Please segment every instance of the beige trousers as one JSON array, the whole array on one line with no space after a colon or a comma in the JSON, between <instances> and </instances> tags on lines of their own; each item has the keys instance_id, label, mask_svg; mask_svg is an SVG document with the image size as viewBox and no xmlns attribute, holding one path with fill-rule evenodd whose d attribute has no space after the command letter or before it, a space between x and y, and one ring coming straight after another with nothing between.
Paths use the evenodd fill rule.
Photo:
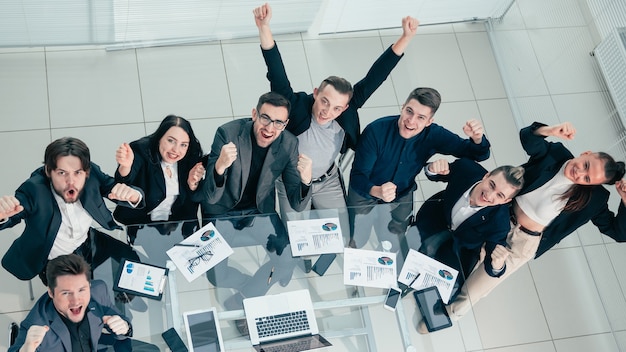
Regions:
<instances>
[{"instance_id":1,"label":"beige trousers","mask_svg":"<svg viewBox=\"0 0 626 352\"><path fill-rule=\"evenodd\" d=\"M446 307L451 319L458 320L469 311L472 306L485 297L497 286L535 256L537 250L542 236L532 236L520 230L519 225L511 224L511 229L507 236L507 248L509 252L509 256L506 260L506 272L500 277L493 277L488 275L484 267L484 262L479 263L467 279L455 301Z\"/></svg>"}]
</instances>

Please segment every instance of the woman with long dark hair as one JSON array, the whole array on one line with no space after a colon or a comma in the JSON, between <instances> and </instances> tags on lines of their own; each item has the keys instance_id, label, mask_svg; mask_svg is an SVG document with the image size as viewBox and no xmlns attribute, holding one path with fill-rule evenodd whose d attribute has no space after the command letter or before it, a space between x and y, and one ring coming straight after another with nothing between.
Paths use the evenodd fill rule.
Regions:
<instances>
[{"instance_id":1,"label":"woman with long dark hair","mask_svg":"<svg viewBox=\"0 0 626 352\"><path fill-rule=\"evenodd\" d=\"M197 183L190 180L189 175L197 170L204 171L201 161L203 152L200 144L194 133L189 121L179 116L169 115L164 118L155 132L129 144L123 143L116 152L116 159L119 164L114 177L120 182L140 187L145 190L146 206L142 209L116 207L114 214L115 219L126 225L154 224L161 234L168 234L178 224L165 222L188 220L198 220L198 203L191 200L191 193L197 189ZM134 243L139 226L128 226L127 230L130 242ZM183 236L189 235L194 226L188 221L183 229Z\"/></svg>"}]
</instances>

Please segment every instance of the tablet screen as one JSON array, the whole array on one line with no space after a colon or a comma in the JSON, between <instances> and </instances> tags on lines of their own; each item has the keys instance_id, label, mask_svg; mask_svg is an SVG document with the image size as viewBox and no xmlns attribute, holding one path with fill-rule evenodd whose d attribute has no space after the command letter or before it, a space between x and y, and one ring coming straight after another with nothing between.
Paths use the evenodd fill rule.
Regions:
<instances>
[{"instance_id":1,"label":"tablet screen","mask_svg":"<svg viewBox=\"0 0 626 352\"><path fill-rule=\"evenodd\" d=\"M415 298L426 323L428 330L432 332L438 330L451 326L452 322L448 316L444 305L438 290L435 286L414 292Z\"/></svg>"},{"instance_id":2,"label":"tablet screen","mask_svg":"<svg viewBox=\"0 0 626 352\"><path fill-rule=\"evenodd\" d=\"M201 352L219 352L224 350L222 346L221 336L215 310L210 310L190 312L185 313L185 323L187 331L188 340L190 347L190 351Z\"/></svg>"}]
</instances>

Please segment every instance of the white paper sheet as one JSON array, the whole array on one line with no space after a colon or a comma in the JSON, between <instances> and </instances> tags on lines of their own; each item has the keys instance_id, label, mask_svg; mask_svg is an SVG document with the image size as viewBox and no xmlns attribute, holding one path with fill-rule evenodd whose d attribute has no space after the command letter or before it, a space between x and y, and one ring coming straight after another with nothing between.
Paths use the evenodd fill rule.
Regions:
<instances>
[{"instance_id":1,"label":"white paper sheet","mask_svg":"<svg viewBox=\"0 0 626 352\"><path fill-rule=\"evenodd\" d=\"M338 218L326 218L322 219L301 220L293 221L288 221L287 225L292 253L292 257L323 254L326 253L339 253L343 252L344 248L342 233Z\"/></svg>"},{"instance_id":2,"label":"white paper sheet","mask_svg":"<svg viewBox=\"0 0 626 352\"><path fill-rule=\"evenodd\" d=\"M406 284L417 290L428 287L433 286L437 287L444 303L447 304L449 300L458 274L457 270L419 252L413 249L410 249L398 278L399 282ZM420 274L418 278L414 280L418 273Z\"/></svg>"},{"instance_id":3,"label":"white paper sheet","mask_svg":"<svg viewBox=\"0 0 626 352\"><path fill-rule=\"evenodd\" d=\"M344 284L371 287L387 288L397 286L396 265L396 253L346 248L344 250Z\"/></svg>"},{"instance_id":4,"label":"white paper sheet","mask_svg":"<svg viewBox=\"0 0 626 352\"><path fill-rule=\"evenodd\" d=\"M166 253L189 282L194 280L201 275L232 254L234 251L211 222L178 244L171 248Z\"/></svg>"}]
</instances>

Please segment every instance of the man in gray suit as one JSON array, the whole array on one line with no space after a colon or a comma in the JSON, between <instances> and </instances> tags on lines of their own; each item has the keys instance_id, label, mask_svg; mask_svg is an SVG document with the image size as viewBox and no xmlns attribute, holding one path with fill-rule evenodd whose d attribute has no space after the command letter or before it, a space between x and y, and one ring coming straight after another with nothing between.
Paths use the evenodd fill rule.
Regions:
<instances>
[{"instance_id":1,"label":"man in gray suit","mask_svg":"<svg viewBox=\"0 0 626 352\"><path fill-rule=\"evenodd\" d=\"M130 342L129 338L132 334L132 327L129 319L118 312L114 307L107 292L107 288L103 281L89 281L90 271L89 266L83 258L75 254L58 256L47 264L48 292L39 299L21 325L16 341L8 350L12 352L17 351L27 352L34 351L65 351L69 352L79 350L96 351L99 343L105 343ZM121 350L130 350L128 343L122 343Z\"/></svg>"},{"instance_id":2,"label":"man in gray suit","mask_svg":"<svg viewBox=\"0 0 626 352\"><path fill-rule=\"evenodd\" d=\"M278 93L268 92L260 97L256 108L252 110L252 118L235 120L227 123L218 128L208 157L206 178L202 181L202 169L191 176L200 183L197 196L202 203L204 218L211 218L227 215L232 216L259 213L275 213L275 180L282 175L290 204L296 211L301 211L305 202L310 199L311 170L312 166L311 159L304 155L298 155L298 140L290 133L283 130L287 126L290 109L290 102Z\"/></svg>"},{"instance_id":3,"label":"man in gray suit","mask_svg":"<svg viewBox=\"0 0 626 352\"><path fill-rule=\"evenodd\" d=\"M288 253L282 254L288 243L288 234L276 212L275 180L281 175L291 207L300 212L310 198L312 161L305 155L298 155L298 139L285 129L290 111L290 102L279 93L269 92L260 97L250 119L240 119L226 123L217 130L206 167L206 176L202 180L202 170L191 174L192 180L199 183L195 196L202 205L204 221L215 221L217 229L227 225L220 218L228 217L228 221L237 231L228 230L222 232L229 244L234 247L265 244L271 260L261 267L254 276L247 275L234 268L227 266L227 259L221 262L206 275L215 286L235 288L245 297L263 295L275 281L287 285L297 261ZM241 308L242 297L236 294L230 302L230 308ZM268 273L273 274L268 281Z\"/></svg>"}]
</instances>

